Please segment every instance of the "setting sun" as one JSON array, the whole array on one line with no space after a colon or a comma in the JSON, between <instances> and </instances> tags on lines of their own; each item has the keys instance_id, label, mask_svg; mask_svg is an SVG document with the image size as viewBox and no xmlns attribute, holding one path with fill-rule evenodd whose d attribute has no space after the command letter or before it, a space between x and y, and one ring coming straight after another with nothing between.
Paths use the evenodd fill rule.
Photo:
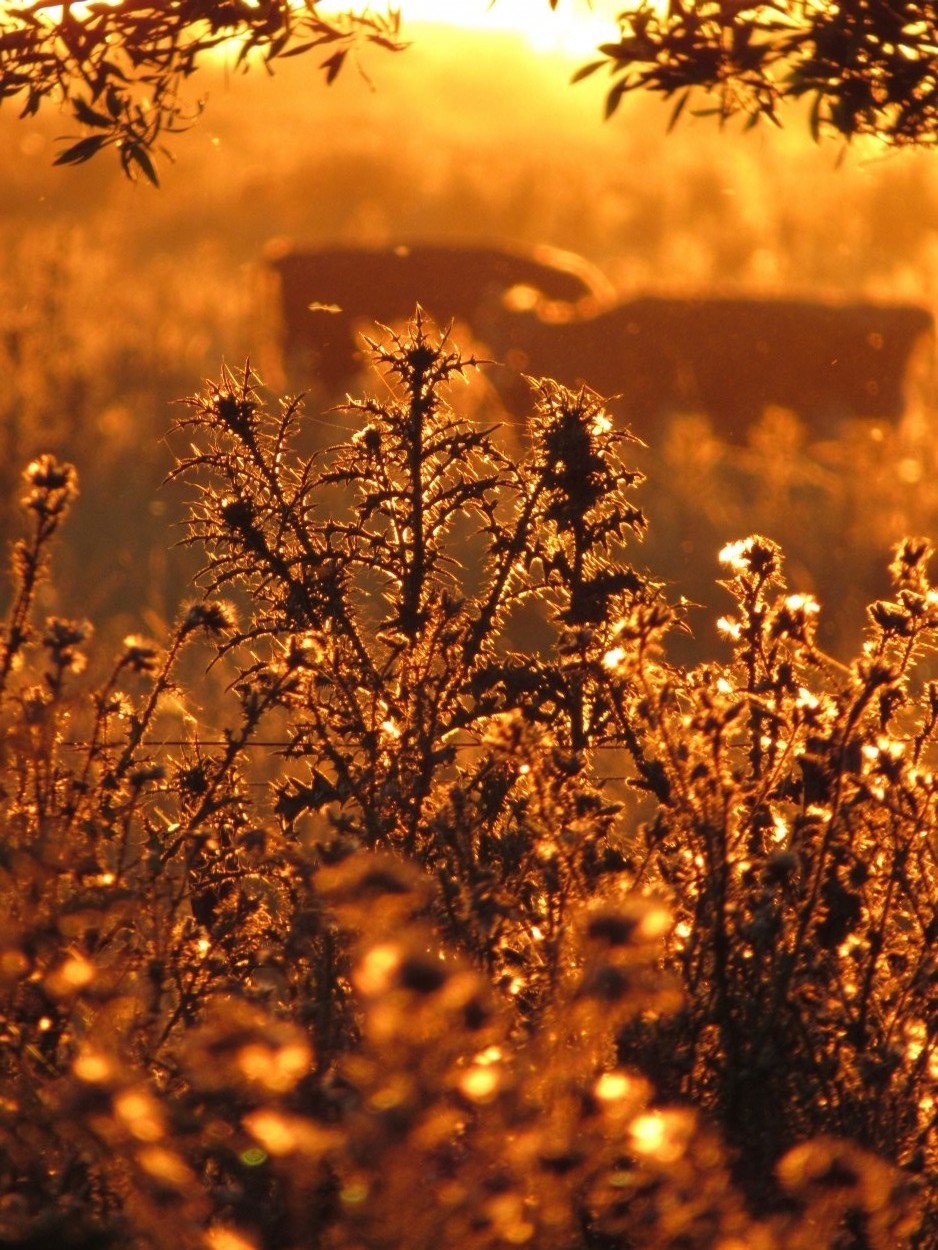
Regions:
<instances>
[{"instance_id":1,"label":"setting sun","mask_svg":"<svg viewBox=\"0 0 938 1250\"><path fill-rule=\"evenodd\" d=\"M517 33L537 51L568 54L580 57L594 49L602 42L614 39L617 33L616 16L625 6L617 0L561 0L556 10L551 11L548 0L471 0L450 0L443 6L436 0L401 0L401 13L405 21L441 23L472 29Z\"/></svg>"}]
</instances>

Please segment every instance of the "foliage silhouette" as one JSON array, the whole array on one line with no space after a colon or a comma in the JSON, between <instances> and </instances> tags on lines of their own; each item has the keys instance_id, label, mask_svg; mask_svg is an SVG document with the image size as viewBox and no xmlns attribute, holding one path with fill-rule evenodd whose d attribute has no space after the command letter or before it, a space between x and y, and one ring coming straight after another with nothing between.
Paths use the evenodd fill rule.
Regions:
<instances>
[{"instance_id":1,"label":"foliage silhouette","mask_svg":"<svg viewBox=\"0 0 938 1250\"><path fill-rule=\"evenodd\" d=\"M815 140L829 133L851 140L856 135L876 135L894 146L935 143L934 65L935 20L932 6L867 0L850 5L745 5L675 0L664 8L645 2L619 16L620 40L599 48L604 58L584 66L577 79L607 68L616 80L607 97L607 115L612 115L628 91L649 90L677 101L671 118L674 126L697 89L714 99L714 104L694 112L717 115L721 122L743 113L753 126L762 118L780 126L778 105L807 97L811 102L809 125Z\"/></svg>"},{"instance_id":2,"label":"foliage silhouette","mask_svg":"<svg viewBox=\"0 0 938 1250\"><path fill-rule=\"evenodd\" d=\"M871 133L896 146L933 144L936 130L934 50L938 36L932 6L871 0L842 6L699 3L694 0L675 0L664 9L646 0L619 16L620 39L599 47L601 58L582 66L575 81L605 67L614 80L606 99L606 114L611 117L626 94L640 89L678 99L671 116L674 125L698 89L716 102L696 112L716 114L723 121L742 112L752 125L763 118L780 125L779 105L790 100L811 99L809 123L814 138L831 133L847 139ZM31 3L6 7L0 19L0 100L22 99L21 116L33 116L47 99L60 96L84 135L59 152L56 164L81 164L108 148L116 152L126 175L159 181L154 160L164 136L186 128L203 106L186 104L182 89L212 50L233 39L241 42L234 68L245 71L256 54L268 68L280 58L323 50L330 54L319 64L328 85L339 75L351 50L362 43L400 51L399 13L348 12L324 16L315 0L299 5L286 0L269 0L257 6L196 0L174 7L124 1L119 4L91 4L80 17L68 6Z\"/></svg>"},{"instance_id":3,"label":"foliage silhouette","mask_svg":"<svg viewBox=\"0 0 938 1250\"><path fill-rule=\"evenodd\" d=\"M747 5L675 0L663 7L646 1L620 15L620 40L600 47L603 59L589 63L576 76L581 79L603 67L616 79L607 96L606 115L611 115L628 92L646 89L677 100L671 117L674 125L697 89L714 98L714 103L696 112L714 114L722 121L743 113L751 126L763 118L779 125L778 105L807 97L811 101L810 126L814 138L831 133L849 139L869 133L897 146L934 144L936 129L934 50L937 30L933 6L868 0L846 5Z\"/></svg>"},{"instance_id":4,"label":"foliage silhouette","mask_svg":"<svg viewBox=\"0 0 938 1250\"><path fill-rule=\"evenodd\" d=\"M164 648L132 636L100 678L81 678L90 626L60 619L34 625L48 547L75 491L74 471L47 458L29 466L26 508L35 529L15 550L16 587L3 639L3 844L0 856L0 1234L6 1244L141 1247L436 1246L641 1247L934 1247L936 1238L935 781L931 770L938 695L915 668L933 646L938 598L927 579L928 544L908 541L893 561L894 599L871 605L868 646L849 668L829 662L814 645L816 604L785 593L778 548L757 536L726 548L730 662L687 671L666 660L667 633L681 621L629 553L644 527L625 435L612 429L597 395L533 383L529 448L518 462L448 408L446 392L472 364L417 318L407 334L374 351L391 397L349 404L360 430L331 450L306 455L300 401L266 409L248 368L194 398L177 431L188 447L175 473L195 491L188 540L205 549L205 597L182 612ZM186 671L186 654L204 638L231 684L227 700ZM530 614L544 615L536 648Z\"/></svg>"},{"instance_id":5,"label":"foliage silhouette","mask_svg":"<svg viewBox=\"0 0 938 1250\"><path fill-rule=\"evenodd\" d=\"M240 41L234 68L245 71L257 53L268 67L275 59L320 49L331 53L320 65L328 84L338 75L351 48L362 40L397 50L398 17L391 12L385 17L367 11L323 16L316 1L296 6L291 0L269 0L257 5L201 0L171 6L123 1L118 4L90 4L80 17L69 3L59 7L37 2L5 7L0 19L0 100L23 98L21 116L32 116L48 98L61 98L77 123L89 133L60 152L56 164L80 164L108 147L117 152L124 172L133 178L142 173L152 184L158 181L153 158L164 135L183 129L202 108L187 105L180 92L184 83L204 61L207 54L233 38Z\"/></svg>"}]
</instances>

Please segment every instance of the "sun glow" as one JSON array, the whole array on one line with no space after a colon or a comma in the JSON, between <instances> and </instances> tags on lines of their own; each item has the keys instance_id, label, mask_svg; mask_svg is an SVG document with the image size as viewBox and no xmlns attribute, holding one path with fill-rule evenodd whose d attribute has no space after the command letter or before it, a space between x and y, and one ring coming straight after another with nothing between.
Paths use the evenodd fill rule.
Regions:
<instances>
[{"instance_id":1,"label":"sun glow","mask_svg":"<svg viewBox=\"0 0 938 1250\"><path fill-rule=\"evenodd\" d=\"M373 12L381 13L385 7L399 10L402 18L402 35L406 41L413 24L431 24L439 28L519 35L535 52L557 55L579 61L603 43L618 40L619 34L618 15L630 8L629 0L560 0L553 11L548 0L398 0L385 5L379 0L371 6ZM315 9L325 17L346 12L361 12L365 7L357 0L320 0ZM81 19L93 8L89 0L76 0L70 7L71 17ZM45 5L45 17L51 21L61 21L62 6ZM97 0L98 6L102 3L118 8L124 0ZM246 10L258 7L257 0L240 0ZM296 0L297 7L305 7L306 0Z\"/></svg>"},{"instance_id":2,"label":"sun glow","mask_svg":"<svg viewBox=\"0 0 938 1250\"><path fill-rule=\"evenodd\" d=\"M519 35L537 52L558 54L580 59L601 44L618 38L617 15L628 6L620 0L559 0L556 10L551 10L549 0L444 0L399 0L405 39L409 23L428 23L471 30L496 32ZM329 8L340 9L347 6L330 0Z\"/></svg>"}]
</instances>

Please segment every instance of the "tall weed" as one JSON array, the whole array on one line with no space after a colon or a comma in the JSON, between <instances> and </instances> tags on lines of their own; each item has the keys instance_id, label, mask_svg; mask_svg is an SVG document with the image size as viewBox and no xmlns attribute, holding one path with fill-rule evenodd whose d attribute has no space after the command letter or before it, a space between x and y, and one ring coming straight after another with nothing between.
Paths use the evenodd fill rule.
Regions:
<instances>
[{"instance_id":1,"label":"tall weed","mask_svg":"<svg viewBox=\"0 0 938 1250\"><path fill-rule=\"evenodd\" d=\"M730 662L687 670L667 662L664 641L683 621L635 558L645 526L628 436L613 430L598 396L542 382L533 387L530 449L517 461L448 406L447 391L473 363L419 322L377 355L393 397L351 404L358 431L328 451L307 454L301 403L265 408L249 374L224 373L180 419L178 477L193 495L188 539L204 553L204 597L183 609L163 644L128 636L103 680L82 678L91 627L60 618L38 624L37 596L51 546L75 492L74 470L47 457L29 466L24 507L31 529L15 549L12 603L0 650L3 735L0 961L0 1235L8 1244L140 1247L434 1246L927 1248L936 1243L935 755L938 691L917 677L938 625L926 543L909 540L895 553L892 597L871 605L867 644L849 666L829 661L815 645L817 604L786 592L778 547L754 536L724 550ZM185 657L206 644L229 683L229 701L209 710ZM517 643L521 610L541 617L538 647Z\"/></svg>"}]
</instances>

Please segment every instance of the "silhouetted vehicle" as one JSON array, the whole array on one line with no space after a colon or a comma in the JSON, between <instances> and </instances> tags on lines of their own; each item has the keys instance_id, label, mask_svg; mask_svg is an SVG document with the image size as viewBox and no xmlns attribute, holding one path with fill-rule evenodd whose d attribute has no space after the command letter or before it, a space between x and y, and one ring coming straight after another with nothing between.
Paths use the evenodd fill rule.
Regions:
<instances>
[{"instance_id":1,"label":"silhouetted vehicle","mask_svg":"<svg viewBox=\"0 0 938 1250\"><path fill-rule=\"evenodd\" d=\"M615 291L601 273L580 257L551 248L522 249L488 246L420 245L394 248L330 247L298 251L275 245L268 249L267 262L274 279L273 302L279 324L275 332L289 373L332 390L344 384L361 366L363 355L359 331L374 333L375 324L396 325L412 317L418 302L440 326L454 320L467 323L482 338L508 305L560 302L575 309L575 316L612 304Z\"/></svg>"},{"instance_id":2,"label":"silhouetted vehicle","mask_svg":"<svg viewBox=\"0 0 938 1250\"><path fill-rule=\"evenodd\" d=\"M573 309L565 319L545 318L539 310L504 311L488 340L493 356L509 365L491 375L507 406L517 413L530 403L520 373L553 377L569 386L585 382L605 396L620 395L614 407L641 434L655 434L661 419L679 412L708 415L717 434L728 441L741 441L748 427L771 405L791 409L816 437L834 436L845 419L868 418L896 421L904 415L911 390L929 383L933 366L935 325L931 312L916 306L861 303L839 305L804 300L720 298L686 299L638 298L585 318Z\"/></svg>"}]
</instances>

